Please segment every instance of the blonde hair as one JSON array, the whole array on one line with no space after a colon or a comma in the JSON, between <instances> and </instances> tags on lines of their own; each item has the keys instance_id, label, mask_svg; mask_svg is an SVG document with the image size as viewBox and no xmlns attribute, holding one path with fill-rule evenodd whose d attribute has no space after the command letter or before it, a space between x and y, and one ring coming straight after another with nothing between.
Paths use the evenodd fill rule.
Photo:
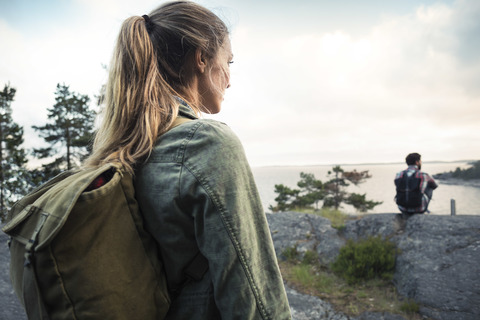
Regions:
<instances>
[{"instance_id":1,"label":"blonde hair","mask_svg":"<svg viewBox=\"0 0 480 320\"><path fill-rule=\"evenodd\" d=\"M149 156L158 137L167 130L177 116L179 103L175 96L184 98L181 94L191 81L193 73L193 60L196 49L200 49L207 59L214 59L223 42L228 35L228 29L221 19L204 7L189 1L176 1L164 4L145 17L129 17L122 25L113 54L105 95L105 103L102 122L95 136L92 154L85 162L85 166L95 166L111 162L120 162L129 172L133 173L135 164ZM196 113L200 111L198 106L190 105Z\"/></svg>"}]
</instances>

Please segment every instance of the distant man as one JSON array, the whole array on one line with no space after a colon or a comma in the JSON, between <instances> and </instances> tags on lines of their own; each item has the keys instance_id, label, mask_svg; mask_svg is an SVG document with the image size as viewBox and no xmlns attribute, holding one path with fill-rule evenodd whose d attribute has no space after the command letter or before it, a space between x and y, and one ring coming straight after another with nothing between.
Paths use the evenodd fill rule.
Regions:
<instances>
[{"instance_id":1,"label":"distant man","mask_svg":"<svg viewBox=\"0 0 480 320\"><path fill-rule=\"evenodd\" d=\"M433 195L433 191L438 186L434 180L428 174L421 171L421 155L417 153L411 153L406 157L407 169L396 174L395 181L396 189L397 193L395 199L399 209L402 213L407 214L421 213L428 212L428 205Z\"/></svg>"}]
</instances>

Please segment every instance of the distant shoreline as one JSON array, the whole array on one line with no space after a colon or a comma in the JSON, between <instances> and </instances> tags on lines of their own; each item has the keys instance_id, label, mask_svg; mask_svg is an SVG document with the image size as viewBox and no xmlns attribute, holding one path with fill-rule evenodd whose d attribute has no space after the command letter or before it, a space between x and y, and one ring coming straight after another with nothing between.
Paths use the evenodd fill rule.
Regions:
<instances>
[{"instance_id":1,"label":"distant shoreline","mask_svg":"<svg viewBox=\"0 0 480 320\"><path fill-rule=\"evenodd\" d=\"M473 187L480 188L480 179L475 179L467 180L455 178L436 178L434 177L435 180L441 184L452 185L457 185Z\"/></svg>"}]
</instances>

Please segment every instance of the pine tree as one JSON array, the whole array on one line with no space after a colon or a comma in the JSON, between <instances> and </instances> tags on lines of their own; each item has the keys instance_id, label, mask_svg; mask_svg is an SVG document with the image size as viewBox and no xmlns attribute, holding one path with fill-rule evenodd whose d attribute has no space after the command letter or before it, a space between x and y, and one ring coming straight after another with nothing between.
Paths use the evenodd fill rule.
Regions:
<instances>
[{"instance_id":1,"label":"pine tree","mask_svg":"<svg viewBox=\"0 0 480 320\"><path fill-rule=\"evenodd\" d=\"M298 201L297 201L300 191L301 190L296 189L292 189L282 184L275 184L275 193L279 194L275 199L278 205L274 207L270 204L269 209L273 211L273 212L289 210L298 207Z\"/></svg>"},{"instance_id":2,"label":"pine tree","mask_svg":"<svg viewBox=\"0 0 480 320\"><path fill-rule=\"evenodd\" d=\"M90 143L93 136L94 122L96 113L89 108L89 97L70 91L69 86L57 84L56 97L56 102L54 106L48 110L48 118L51 122L43 126L32 126L35 130L40 132L40 136L51 146L44 148L34 149L34 154L41 158L57 157L51 162L44 165L41 171L43 175L37 173L37 177L42 176L42 180L47 180L62 170L69 170L80 165L81 161L87 156L90 150Z\"/></svg>"},{"instance_id":3,"label":"pine tree","mask_svg":"<svg viewBox=\"0 0 480 320\"><path fill-rule=\"evenodd\" d=\"M311 208L314 204L317 211L319 202L323 200L323 207L334 207L337 211L340 207L342 202L351 205L360 212L365 212L382 203L369 200L366 199L366 194L347 193L346 190L350 183L357 185L366 181L371 175L366 171L357 172L356 170L350 171L345 171L339 166L333 166L332 171L328 171L328 176L330 180L324 183L322 181L315 178L314 174L301 172L300 174L301 180L297 183L298 189L292 189L282 184L276 185L274 192L279 195L275 198L277 205L275 206L270 205L269 209L274 212L307 208Z\"/></svg>"},{"instance_id":4,"label":"pine tree","mask_svg":"<svg viewBox=\"0 0 480 320\"><path fill-rule=\"evenodd\" d=\"M369 200L366 199L366 194L347 193L345 190L351 182L352 184L357 185L366 181L366 179L371 178L371 176L368 171L363 171L359 172L355 170L351 171L345 171L339 166L333 166L332 171L328 171L328 176L332 178L325 183L326 196L324 199L324 207L333 207L338 210L342 202L352 205L356 209L361 212L365 212L372 209L376 206L382 203Z\"/></svg>"},{"instance_id":5,"label":"pine tree","mask_svg":"<svg viewBox=\"0 0 480 320\"><path fill-rule=\"evenodd\" d=\"M315 203L315 209L318 210L318 203L323 200L325 196L324 187L322 181L315 178L314 174L301 172L300 174L301 180L296 184L302 191L302 195L298 198L302 206L308 206Z\"/></svg>"},{"instance_id":6,"label":"pine tree","mask_svg":"<svg viewBox=\"0 0 480 320\"><path fill-rule=\"evenodd\" d=\"M334 207L337 211L341 203L345 201L347 194L344 190L349 185L344 177L344 170L339 166L333 166L332 171L328 171L328 175L331 179L325 183L325 189L327 195L324 200L324 207Z\"/></svg>"},{"instance_id":7,"label":"pine tree","mask_svg":"<svg viewBox=\"0 0 480 320\"><path fill-rule=\"evenodd\" d=\"M3 91L0 92L0 220L4 219L8 210L17 199L21 195L27 190L27 172L24 166L27 162L25 150L21 146L23 142L23 128L13 121L12 116L11 104L14 100L16 89L5 84Z\"/></svg>"}]
</instances>

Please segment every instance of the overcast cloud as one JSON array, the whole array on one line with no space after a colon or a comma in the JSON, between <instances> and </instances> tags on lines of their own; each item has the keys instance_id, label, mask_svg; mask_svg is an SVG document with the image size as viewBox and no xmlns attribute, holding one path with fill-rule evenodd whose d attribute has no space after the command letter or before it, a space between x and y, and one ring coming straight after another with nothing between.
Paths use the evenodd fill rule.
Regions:
<instances>
[{"instance_id":1,"label":"overcast cloud","mask_svg":"<svg viewBox=\"0 0 480 320\"><path fill-rule=\"evenodd\" d=\"M328 1L266 2L230 1L200 1L231 24L234 61L232 68L232 86L227 92L222 112L209 117L228 123L241 138L252 165L297 164L322 164L402 161L408 152L421 152L424 160L443 160L480 159L480 37L480 2L475 0L449 1L396 1L337 1L335 5ZM121 22L129 16L146 14L157 5L158 1L48 1L31 12L18 1L17 6L0 1L0 85L8 82L18 90L13 106L15 119L26 131L26 148L41 143L29 126L46 122L46 108L53 106L55 85L64 82L73 90L93 97L107 77L101 64L108 64L113 44ZM23 14L12 17L16 9Z\"/></svg>"}]
</instances>

